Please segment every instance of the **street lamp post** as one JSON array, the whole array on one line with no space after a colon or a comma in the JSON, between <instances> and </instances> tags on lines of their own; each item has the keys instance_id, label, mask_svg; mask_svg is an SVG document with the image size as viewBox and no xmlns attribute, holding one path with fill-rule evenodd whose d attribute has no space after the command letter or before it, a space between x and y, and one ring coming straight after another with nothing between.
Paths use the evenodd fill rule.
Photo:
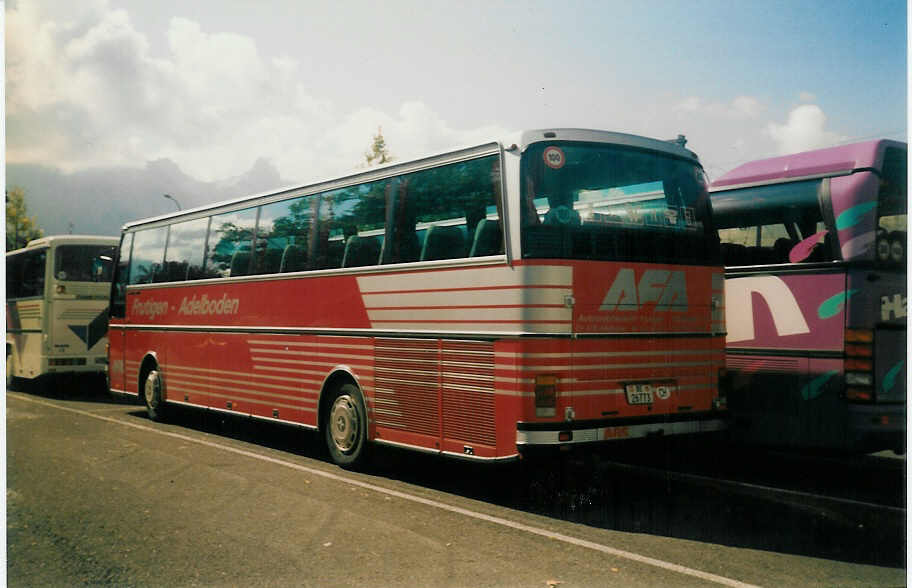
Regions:
<instances>
[{"instance_id":1,"label":"street lamp post","mask_svg":"<svg viewBox=\"0 0 912 588\"><path fill-rule=\"evenodd\" d=\"M178 211L179 211L183 210L180 204L174 197L169 194L163 194L163 197L172 201L177 207Z\"/></svg>"}]
</instances>

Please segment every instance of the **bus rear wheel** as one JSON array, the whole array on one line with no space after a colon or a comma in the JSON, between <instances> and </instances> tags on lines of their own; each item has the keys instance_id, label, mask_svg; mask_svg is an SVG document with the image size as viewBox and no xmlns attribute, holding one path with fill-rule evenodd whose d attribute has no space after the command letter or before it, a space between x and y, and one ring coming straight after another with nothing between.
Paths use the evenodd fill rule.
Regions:
<instances>
[{"instance_id":1,"label":"bus rear wheel","mask_svg":"<svg viewBox=\"0 0 912 588\"><path fill-rule=\"evenodd\" d=\"M163 391L163 384L160 372L156 369L152 369L147 374L143 384L143 396L148 415L150 420L158 422L163 421L167 411Z\"/></svg>"},{"instance_id":2,"label":"bus rear wheel","mask_svg":"<svg viewBox=\"0 0 912 588\"><path fill-rule=\"evenodd\" d=\"M363 398L358 387L350 383L345 383L337 386L328 401L328 405L322 426L324 436L330 456L335 463L344 468L353 468L365 462L367 432L367 421Z\"/></svg>"}]
</instances>

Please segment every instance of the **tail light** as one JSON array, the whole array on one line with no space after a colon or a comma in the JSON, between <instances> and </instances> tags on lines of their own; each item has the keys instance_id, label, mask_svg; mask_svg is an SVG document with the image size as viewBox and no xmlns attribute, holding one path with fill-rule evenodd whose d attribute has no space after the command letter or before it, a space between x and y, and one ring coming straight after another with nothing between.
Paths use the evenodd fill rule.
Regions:
<instances>
[{"instance_id":1,"label":"tail light","mask_svg":"<svg viewBox=\"0 0 912 588\"><path fill-rule=\"evenodd\" d=\"M874 332L869 329L845 329L845 396L847 400L858 402L874 402L874 383L873 354Z\"/></svg>"},{"instance_id":2,"label":"tail light","mask_svg":"<svg viewBox=\"0 0 912 588\"><path fill-rule=\"evenodd\" d=\"M537 417L552 417L556 415L557 387L558 376L550 375L538 375L535 379L535 404Z\"/></svg>"}]
</instances>

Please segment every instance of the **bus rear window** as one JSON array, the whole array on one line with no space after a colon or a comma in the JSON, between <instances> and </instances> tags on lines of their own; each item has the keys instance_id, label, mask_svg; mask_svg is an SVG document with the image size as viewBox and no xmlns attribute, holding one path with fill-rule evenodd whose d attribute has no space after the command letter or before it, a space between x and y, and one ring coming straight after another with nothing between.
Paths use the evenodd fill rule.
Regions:
<instances>
[{"instance_id":1,"label":"bus rear window","mask_svg":"<svg viewBox=\"0 0 912 588\"><path fill-rule=\"evenodd\" d=\"M531 145L522 156L522 257L636 261L663 263L718 264L718 241L710 225L707 186L702 169L696 163L659 153L603 144L559 142Z\"/></svg>"},{"instance_id":2,"label":"bus rear window","mask_svg":"<svg viewBox=\"0 0 912 588\"><path fill-rule=\"evenodd\" d=\"M112 246L94 245L61 245L55 249L54 277L60 281L110 282L112 278L112 268L116 248Z\"/></svg>"}]
</instances>

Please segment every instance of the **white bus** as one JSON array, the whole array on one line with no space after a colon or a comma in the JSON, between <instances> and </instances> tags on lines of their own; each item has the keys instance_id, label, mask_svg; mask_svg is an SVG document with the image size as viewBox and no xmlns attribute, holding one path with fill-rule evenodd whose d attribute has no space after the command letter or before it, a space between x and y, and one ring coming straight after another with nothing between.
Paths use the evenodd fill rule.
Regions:
<instances>
[{"instance_id":1,"label":"white bus","mask_svg":"<svg viewBox=\"0 0 912 588\"><path fill-rule=\"evenodd\" d=\"M113 259L118 241L116 237L64 235L46 237L28 242L26 247L6 254L6 380L8 389L16 379L34 380L46 374L97 374L103 377L106 372L108 307Z\"/></svg>"}]
</instances>

